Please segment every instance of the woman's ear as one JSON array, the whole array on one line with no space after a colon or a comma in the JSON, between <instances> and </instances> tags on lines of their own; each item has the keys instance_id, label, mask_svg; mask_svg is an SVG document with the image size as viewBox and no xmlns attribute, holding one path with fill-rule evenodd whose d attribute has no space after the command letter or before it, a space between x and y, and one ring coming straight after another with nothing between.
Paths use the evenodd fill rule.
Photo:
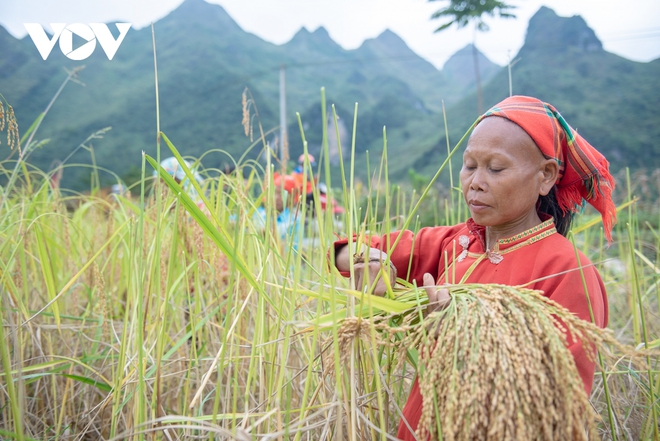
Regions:
<instances>
[{"instance_id":1,"label":"woman's ear","mask_svg":"<svg viewBox=\"0 0 660 441\"><path fill-rule=\"evenodd\" d=\"M559 172L559 165L555 159L547 159L542 162L540 171L542 176L541 185L539 192L541 196L547 195L555 184L557 180Z\"/></svg>"}]
</instances>

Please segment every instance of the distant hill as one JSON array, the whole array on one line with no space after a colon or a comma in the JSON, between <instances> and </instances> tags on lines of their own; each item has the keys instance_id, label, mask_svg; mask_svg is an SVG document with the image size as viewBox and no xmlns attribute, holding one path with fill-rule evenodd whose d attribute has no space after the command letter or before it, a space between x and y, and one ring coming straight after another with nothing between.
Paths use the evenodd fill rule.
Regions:
<instances>
[{"instance_id":1,"label":"distant hill","mask_svg":"<svg viewBox=\"0 0 660 441\"><path fill-rule=\"evenodd\" d=\"M469 44L454 54L445 64L442 71L448 81L452 82L459 87L458 92L463 97L467 91L474 89L476 80L474 62L473 45ZM500 71L501 67L493 63L477 50L477 56L481 82L486 84L492 79L494 75Z\"/></svg>"},{"instance_id":2,"label":"distant hill","mask_svg":"<svg viewBox=\"0 0 660 441\"><path fill-rule=\"evenodd\" d=\"M161 128L184 154L198 156L210 149L221 149L238 158L250 144L241 127L241 94L247 86L253 95L265 130L279 125L279 68L286 65L288 116L292 158L302 151L295 113L300 112L306 125L320 128L320 88L325 86L329 104L335 104L350 134L354 103L359 102L359 151L382 144L382 128L385 124L394 132L402 130L413 120L423 119L439 112L442 100L452 104L471 91L470 81L461 77L461 68L452 68L451 79L411 51L396 34L386 31L355 50L344 50L332 40L323 27L311 32L303 28L286 45L274 45L242 30L222 7L199 0L186 0L181 6L154 25L158 58ZM151 29L130 30L113 60L109 62L100 49L82 63L64 58L56 46L47 61L42 60L29 37L17 40L0 27L0 91L15 108L21 129L25 130L46 106L67 75L64 69L85 65L78 78L85 85L69 84L53 106L39 133L39 138L50 138L51 142L33 154L31 161L45 169L53 159L62 159L90 134L106 126L113 126L104 138L91 141L97 163L122 175L130 165L140 165L142 150L154 155L156 142L155 91ZM65 173L65 185L81 187L88 178L86 169L72 168ZM216 167L228 159L220 154L210 154L204 160L206 167ZM309 130L310 149L320 149L321 131ZM90 163L90 153L82 150L69 161ZM482 68L485 76L497 66L484 58ZM5 158L8 154L4 145L0 145L0 155ZM471 66L464 74L466 78L473 74Z\"/></svg>"},{"instance_id":3,"label":"distant hill","mask_svg":"<svg viewBox=\"0 0 660 441\"><path fill-rule=\"evenodd\" d=\"M660 101L660 59L646 63L634 62L604 51L602 44L580 16L560 17L548 7L542 7L530 20L524 45L516 56L512 71L513 94L534 96L555 106L573 127L577 129L588 141L607 156L614 171L627 166L653 168L660 167L660 145L655 140L660 139L660 116L655 108ZM430 175L435 172L446 151L445 139L442 135L419 150L418 157L404 156L410 160L400 164L402 169L395 169L394 173L401 175L411 167ZM471 93L447 110L451 144L457 142L477 117L475 93ZM487 108L507 97L509 93L507 69L501 69L484 88L484 104ZM405 151L411 143L404 143L401 147Z\"/></svg>"},{"instance_id":4,"label":"distant hill","mask_svg":"<svg viewBox=\"0 0 660 441\"><path fill-rule=\"evenodd\" d=\"M416 54L395 34L388 30L354 50L346 50L334 42L323 27L311 32L303 28L288 43L276 46L242 30L222 7L199 0L188 0L155 24L161 128L185 155L197 156L216 148L238 158L252 144L243 133L241 95L246 86L252 92L265 131L279 125L279 71L285 65L287 84L287 114L291 159L303 152L296 112L300 113L310 151L319 153L324 123L321 117L320 88L325 87L328 106L334 104L341 123L341 143L345 153L349 153L355 102L358 106L356 149L360 162L368 149L373 159L383 148L383 126L387 129L390 170L394 179L406 179L410 168L431 175L446 152L441 110L443 100L447 109L451 142L455 143L477 116L472 49L470 45L455 54L440 71ZM37 137L52 140L30 158L40 168L47 168L53 159L63 159L94 131L113 126L103 139L91 140L97 164L123 175L140 164L142 151L156 154L156 120L153 54L151 29L130 30L112 62L99 49L83 62L70 61L55 48L46 62L42 60L29 37L17 40L0 27L0 92L14 106L22 132L26 130L51 99L67 75L65 70L85 64L78 77L83 84L68 84L49 113ZM653 142L660 129L659 121L651 106L659 101L660 61L639 64L605 52L596 37L580 17L562 18L543 7L530 21L526 42L513 69L513 93L535 95L556 105L581 133L616 160L616 165L660 165L658 147ZM508 72L478 53L486 107L508 95ZM89 171L81 166L66 170L64 184L81 189L89 179ZM215 152L204 157L205 167L218 167L228 160L225 154ZM69 163L90 163L90 153L82 148ZM5 145L1 144L0 158L10 155ZM333 161L337 160L336 142L332 143ZM256 148L247 155L255 159L260 151ZM276 131L267 138L274 143Z\"/></svg>"}]
</instances>

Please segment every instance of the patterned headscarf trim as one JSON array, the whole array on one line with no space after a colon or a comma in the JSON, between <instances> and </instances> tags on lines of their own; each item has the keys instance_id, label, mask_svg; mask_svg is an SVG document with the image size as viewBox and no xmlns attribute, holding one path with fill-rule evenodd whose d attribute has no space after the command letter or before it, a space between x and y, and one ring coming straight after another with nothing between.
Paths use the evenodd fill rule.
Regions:
<instances>
[{"instance_id":1,"label":"patterned headscarf trim","mask_svg":"<svg viewBox=\"0 0 660 441\"><path fill-rule=\"evenodd\" d=\"M578 212L586 201L599 211L602 217L606 239L611 242L611 231L616 222L616 208L612 199L612 192L616 183L609 172L609 163L604 156L593 147L571 127L554 107L535 98L524 96L513 96L504 100L490 109L479 118L477 123L490 116L497 116L505 118L517 124L530 136L546 158L554 158L559 166L559 173L556 183L556 195L560 208L565 212L569 211Z\"/></svg>"}]
</instances>

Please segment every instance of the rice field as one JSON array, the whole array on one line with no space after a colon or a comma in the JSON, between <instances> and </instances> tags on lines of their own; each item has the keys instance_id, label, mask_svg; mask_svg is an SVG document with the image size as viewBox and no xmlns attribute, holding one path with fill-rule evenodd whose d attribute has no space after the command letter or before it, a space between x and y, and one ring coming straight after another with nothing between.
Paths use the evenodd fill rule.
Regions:
<instances>
[{"instance_id":1,"label":"rice field","mask_svg":"<svg viewBox=\"0 0 660 441\"><path fill-rule=\"evenodd\" d=\"M386 135L382 154L372 162L367 183L356 179L353 141L350 157L342 158L341 182L332 182L325 140L318 168L304 170L308 176L317 174L347 211L339 216L321 209L320 203L291 205L299 226L283 235L278 231L272 180L280 165L274 156L266 153L267 163L238 158L232 175L195 165L205 179L201 185L190 179L200 200L195 200L165 173L153 178L161 158L179 154L174 141L162 135L156 158L142 157L142 179L125 194L105 195L99 188L101 170L93 167L90 194L82 195L52 185L52 175L30 166L29 156L38 124L24 135L21 153L0 164L0 304L1 315L0 438L23 440L151 439L322 440L388 440L394 437L419 361L419 347L403 346L407 329L395 327L397 317L420 306L421 300L408 304L355 292L346 280L328 266L328 251L336 237L375 231L385 233L403 228L420 229L425 218L440 226L464 221L468 213L456 189L442 189L436 181L441 174L453 176L460 159L446 160L421 194L389 181ZM627 348L611 344L600 354L590 402L595 414L596 438L622 440L659 439L660 387L657 351L660 347L660 210L657 205L660 177L657 171L640 175L620 174L616 198L621 211L611 247L605 246L598 217L588 210L579 217L570 237L598 266L609 293L611 334ZM371 318L375 315L392 318L384 328ZM9 127L10 143L17 147L18 133ZM251 148L268 150L262 137ZM265 208L265 217L254 216L260 206ZM631 349L648 349L631 358ZM346 323L360 325L348 333Z\"/></svg>"}]
</instances>

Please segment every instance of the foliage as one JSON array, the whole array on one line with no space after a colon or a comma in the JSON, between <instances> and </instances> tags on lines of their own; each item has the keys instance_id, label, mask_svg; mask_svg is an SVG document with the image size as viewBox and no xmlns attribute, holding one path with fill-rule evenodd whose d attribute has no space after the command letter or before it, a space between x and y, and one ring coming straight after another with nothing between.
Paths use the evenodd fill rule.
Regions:
<instances>
[{"instance_id":1,"label":"foliage","mask_svg":"<svg viewBox=\"0 0 660 441\"><path fill-rule=\"evenodd\" d=\"M336 236L421 228L418 219L434 208L428 199L440 173L450 166L446 161L423 193L409 193L389 184L386 143L383 155L367 174L376 178L361 186L355 178L355 144L341 180L342 188L330 191L349 209L338 220L318 205L295 207L304 229L284 237L276 232L273 185L263 193L261 183L272 179L272 170L246 158L238 162L236 173L207 179L199 191L205 196L199 207L169 179L170 192L157 182L150 197L145 191L152 179L145 161L132 196L71 195L51 185L51 177L26 163L3 163L0 169L13 185L3 187L0 223L1 350L3 392L0 396L4 438L41 439L69 436L109 439L144 439L147 434L184 439L207 438L382 439L395 430L411 384L417 350L411 346L403 358L395 348L379 346L379 328L364 319L377 311L400 313L407 305L352 290L349 283L327 267L327 251ZM629 205L629 226L618 225L613 247L606 249L591 212L575 227L576 241L598 266L610 293L610 326L624 343L657 347L660 329L650 318L658 309L657 268L660 235L651 242L641 242L643 226ZM634 367L626 357L602 364L590 402L603 419L598 428L601 436L619 439L647 439L654 435L658 410L656 360L649 359L649 368ZM352 342L342 338L346 323L359 323L363 338ZM451 224L465 218L458 203L447 204L446 220ZM265 224L255 220L255 208L266 206ZM330 182L329 166L320 158L324 179ZM163 136L174 155L175 147Z\"/></svg>"},{"instance_id":2,"label":"foliage","mask_svg":"<svg viewBox=\"0 0 660 441\"><path fill-rule=\"evenodd\" d=\"M425 222L453 224L466 219L464 205L453 193L440 191L441 174L452 173L451 159L466 138L450 144L447 127L442 143L416 120L409 123L430 143L441 144L433 156L418 147L424 162L435 164L435 176L414 192L390 183L390 165L406 166L417 159L389 157L392 138L382 131L382 152L358 163L357 104L352 118L350 146L338 149L339 179L331 172L328 131L321 129L318 170L305 170L308 176L316 172L347 210L339 217L321 209L318 190L313 182L314 204L290 205L301 228L279 232L274 190L272 157L267 154L265 167L245 153L236 158L233 174L203 167L208 153L234 164L233 157L217 150L200 154L198 168L207 178L201 186L194 182L198 202L157 166L160 157L172 154L184 165L174 143L199 142L198 138L155 136L155 154L142 154L140 177L129 193L104 195L100 190L103 173L121 179L98 165L80 167L90 178L89 195L73 193L57 185L58 168L44 172L25 159L44 142L37 139L44 111L24 134L18 156L0 163L0 281L1 437L9 439L199 439L386 439L396 428L415 373L418 348L404 344L405 352L380 344L379 328L364 319L377 313L398 314L420 305L419 298L406 303L353 290L350 282L327 266L334 238L405 229L419 230ZM628 224L616 227L614 247L605 248L597 217L587 211L574 229L574 239L598 267L610 295L610 326L622 342L656 349L660 344L658 322L649 319L658 309L658 266L660 239L656 229L642 222L632 194L635 187L628 176L619 202L626 201ZM649 356L641 368L623 354L618 359L600 363L591 403L602 418L597 429L601 435L615 439L645 439L658 436L658 361ZM98 150L92 145L109 131L93 131L75 150L96 164ZM320 119L338 125L336 106L328 107L322 92ZM358 341L343 337L344 325L352 323L364 337ZM298 118L303 151L309 146L303 117ZM245 150L267 148L264 136ZM654 189L652 176L640 188ZM163 180L152 177L153 166ZM358 168L368 178L360 181ZM397 330L391 337L401 343Z\"/></svg>"},{"instance_id":3,"label":"foliage","mask_svg":"<svg viewBox=\"0 0 660 441\"><path fill-rule=\"evenodd\" d=\"M476 31L485 31L489 30L489 26L483 21L483 15L486 14L493 16L497 13L500 17L507 18L514 18L516 16L505 11L515 8L499 0L449 0L450 2L448 6L434 13L431 18L433 19L450 17L450 21L437 28L434 32L440 32L450 27L455 24L459 29L473 22L475 31L474 39L476 40ZM477 110L479 114L484 113L482 85L480 77L479 59L476 47L476 43L474 40L472 47L474 67L477 89Z\"/></svg>"},{"instance_id":4,"label":"foliage","mask_svg":"<svg viewBox=\"0 0 660 441\"><path fill-rule=\"evenodd\" d=\"M472 22L475 24L475 28L480 31L488 31L489 27L483 20L484 13L492 17L497 16L504 18L515 18L516 15L506 12L516 7L499 0L447 0L450 2L446 7L435 12L432 16L433 19L444 18L448 18L451 20L437 28L436 32L444 30L455 24L459 29L466 26ZM428 0L431 1L439 1L437 0Z\"/></svg>"}]
</instances>

